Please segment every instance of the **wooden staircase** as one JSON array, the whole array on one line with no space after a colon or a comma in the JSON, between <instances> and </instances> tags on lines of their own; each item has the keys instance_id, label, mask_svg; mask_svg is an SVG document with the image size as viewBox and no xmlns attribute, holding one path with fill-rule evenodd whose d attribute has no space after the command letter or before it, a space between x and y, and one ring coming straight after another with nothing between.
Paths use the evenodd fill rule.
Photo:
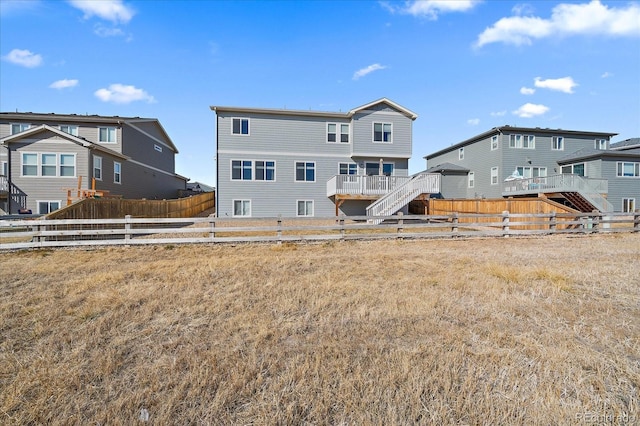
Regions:
<instances>
[{"instance_id":1,"label":"wooden staircase","mask_svg":"<svg viewBox=\"0 0 640 426\"><path fill-rule=\"evenodd\" d=\"M574 206L578 210L582 212L591 212L598 209L592 204L587 200L578 192L561 192L560 194Z\"/></svg>"}]
</instances>

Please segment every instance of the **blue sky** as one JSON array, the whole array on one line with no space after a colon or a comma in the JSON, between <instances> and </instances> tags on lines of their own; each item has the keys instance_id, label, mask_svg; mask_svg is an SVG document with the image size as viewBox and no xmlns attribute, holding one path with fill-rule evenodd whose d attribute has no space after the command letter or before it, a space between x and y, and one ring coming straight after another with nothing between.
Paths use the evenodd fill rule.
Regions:
<instances>
[{"instance_id":1,"label":"blue sky","mask_svg":"<svg viewBox=\"0 0 640 426\"><path fill-rule=\"evenodd\" d=\"M153 117L158 118L180 151L175 162L178 173L203 183L215 184L215 117L210 105L346 111L385 96L416 113L411 173L425 169L423 156L503 124L620 133L614 140L640 137L640 1L632 1L390 1L148 1L90 1L0 0L0 110Z\"/></svg>"}]
</instances>

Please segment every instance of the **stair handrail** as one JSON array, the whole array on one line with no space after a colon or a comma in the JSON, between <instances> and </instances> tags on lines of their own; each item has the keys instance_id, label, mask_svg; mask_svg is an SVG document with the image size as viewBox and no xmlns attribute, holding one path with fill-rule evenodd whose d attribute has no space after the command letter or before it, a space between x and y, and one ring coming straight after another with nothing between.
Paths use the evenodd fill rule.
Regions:
<instances>
[{"instance_id":1,"label":"stair handrail","mask_svg":"<svg viewBox=\"0 0 640 426\"><path fill-rule=\"evenodd\" d=\"M383 216L387 214L393 214L399 210L421 193L439 192L439 174L434 174L420 173L415 175L410 179L397 187L367 207L366 212L367 216ZM434 189L434 185L438 187Z\"/></svg>"}]
</instances>

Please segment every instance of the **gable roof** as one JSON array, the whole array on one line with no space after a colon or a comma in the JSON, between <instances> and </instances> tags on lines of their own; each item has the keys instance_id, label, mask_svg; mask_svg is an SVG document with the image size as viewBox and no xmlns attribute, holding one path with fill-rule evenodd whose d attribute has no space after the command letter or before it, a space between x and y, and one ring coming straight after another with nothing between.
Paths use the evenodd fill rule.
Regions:
<instances>
[{"instance_id":1,"label":"gable roof","mask_svg":"<svg viewBox=\"0 0 640 426\"><path fill-rule=\"evenodd\" d=\"M382 98L377 100L355 108L345 113L341 112L328 112L308 110L277 109L265 108L240 107L226 106L210 106L210 109L216 112L229 112L266 114L304 116L319 117L348 119L359 112L370 108L375 105L383 103L395 109L404 115L414 120L417 118L417 115L413 112L386 98Z\"/></svg>"},{"instance_id":2,"label":"gable roof","mask_svg":"<svg viewBox=\"0 0 640 426\"><path fill-rule=\"evenodd\" d=\"M127 124L135 128L135 123L140 122L147 122L154 123L158 128L160 132L166 140L167 144L178 154L178 151L175 145L158 119L154 118L134 117L110 116L71 114L43 113L23 112L0 112L0 119L9 121L16 120L23 122L31 120L38 121L45 121L65 123L86 123L109 124L116 126L119 125Z\"/></svg>"},{"instance_id":3,"label":"gable roof","mask_svg":"<svg viewBox=\"0 0 640 426\"><path fill-rule=\"evenodd\" d=\"M444 162L446 163L439 164L435 166L431 167L424 172L426 173L430 173L451 172L455 172L466 173L470 171L470 169L457 165L448 162Z\"/></svg>"},{"instance_id":4,"label":"gable roof","mask_svg":"<svg viewBox=\"0 0 640 426\"><path fill-rule=\"evenodd\" d=\"M113 156L126 160L131 158L120 153L82 138L63 131L55 127L50 126L46 124L42 124L12 135L10 135L0 139L0 145L4 145L6 146L10 143L47 131L52 132L65 139L76 144L91 150L100 151Z\"/></svg>"},{"instance_id":5,"label":"gable roof","mask_svg":"<svg viewBox=\"0 0 640 426\"><path fill-rule=\"evenodd\" d=\"M493 135L505 133L526 133L543 134L565 136L575 135L576 136L591 136L595 138L609 138L618 134L617 133L582 131L560 129L520 127L505 125L503 126L495 127L489 130L436 152L423 157L428 160L432 158L474 143L487 138Z\"/></svg>"},{"instance_id":6,"label":"gable roof","mask_svg":"<svg viewBox=\"0 0 640 426\"><path fill-rule=\"evenodd\" d=\"M631 148L640 147L640 138L631 138L625 140L613 143L610 144L610 149L614 150L627 149Z\"/></svg>"}]
</instances>

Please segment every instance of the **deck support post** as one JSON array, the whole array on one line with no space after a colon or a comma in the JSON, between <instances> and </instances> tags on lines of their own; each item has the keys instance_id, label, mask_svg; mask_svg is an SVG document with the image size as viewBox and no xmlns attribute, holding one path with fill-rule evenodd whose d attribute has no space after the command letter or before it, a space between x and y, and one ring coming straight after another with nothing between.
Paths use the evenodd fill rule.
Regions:
<instances>
[{"instance_id":1,"label":"deck support post","mask_svg":"<svg viewBox=\"0 0 640 426\"><path fill-rule=\"evenodd\" d=\"M457 212L454 212L452 216L452 229L451 229L453 233L457 233L458 231L458 221L459 221Z\"/></svg>"},{"instance_id":2,"label":"deck support post","mask_svg":"<svg viewBox=\"0 0 640 426\"><path fill-rule=\"evenodd\" d=\"M602 215L600 215L598 210L593 210L594 217L593 215L592 220L592 232L594 232L598 233L600 230L600 224L602 219Z\"/></svg>"},{"instance_id":3,"label":"deck support post","mask_svg":"<svg viewBox=\"0 0 640 426\"><path fill-rule=\"evenodd\" d=\"M403 216L403 212L399 212L397 213L398 219L398 224L397 228L398 238L401 239L402 239L403 228L404 222Z\"/></svg>"},{"instance_id":4,"label":"deck support post","mask_svg":"<svg viewBox=\"0 0 640 426\"><path fill-rule=\"evenodd\" d=\"M549 218L549 230L551 234L554 234L556 232L557 226L557 221L556 214L558 214L554 211L550 213Z\"/></svg>"},{"instance_id":5,"label":"deck support post","mask_svg":"<svg viewBox=\"0 0 640 426\"><path fill-rule=\"evenodd\" d=\"M633 227L635 232L640 232L640 209L636 209L634 213L634 223Z\"/></svg>"},{"instance_id":6,"label":"deck support post","mask_svg":"<svg viewBox=\"0 0 640 426\"><path fill-rule=\"evenodd\" d=\"M214 214L210 214L208 217L210 226L209 237L212 240L216 239L215 238L216 233L215 232L215 225L216 227L215 220L215 216Z\"/></svg>"},{"instance_id":7,"label":"deck support post","mask_svg":"<svg viewBox=\"0 0 640 426\"><path fill-rule=\"evenodd\" d=\"M125 240L130 240L131 238L131 234L130 232L132 228L132 225L130 221L132 217L131 215L125 215L125 224L124 228L125 232L125 237L124 235Z\"/></svg>"},{"instance_id":8,"label":"deck support post","mask_svg":"<svg viewBox=\"0 0 640 426\"><path fill-rule=\"evenodd\" d=\"M278 240L278 244L282 244L282 216L283 215L279 214L277 220L277 228L276 232Z\"/></svg>"}]
</instances>

